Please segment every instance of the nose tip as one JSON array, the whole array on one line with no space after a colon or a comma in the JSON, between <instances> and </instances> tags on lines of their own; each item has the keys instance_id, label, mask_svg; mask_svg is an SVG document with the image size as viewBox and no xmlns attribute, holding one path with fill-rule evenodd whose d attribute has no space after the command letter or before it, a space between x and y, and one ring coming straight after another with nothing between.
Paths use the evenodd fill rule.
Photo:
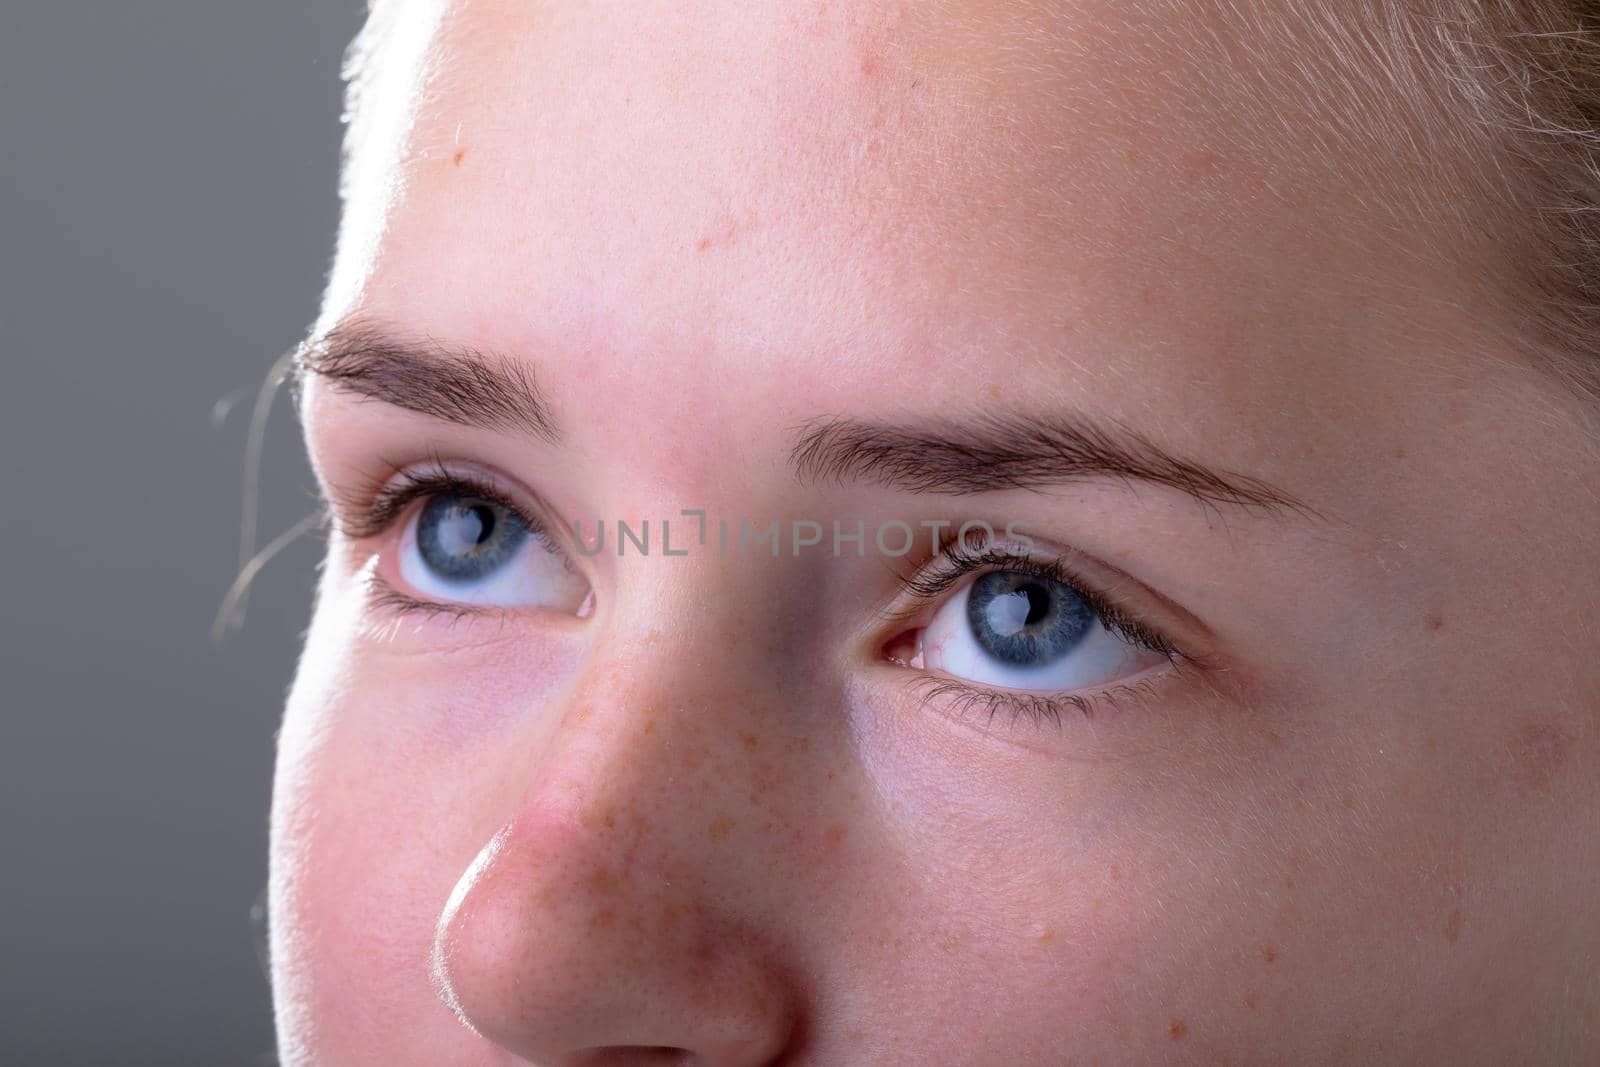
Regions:
<instances>
[{"instance_id":1,"label":"nose tip","mask_svg":"<svg viewBox=\"0 0 1600 1067\"><path fill-rule=\"evenodd\" d=\"M794 1026L785 986L760 941L717 906L705 887L667 868L642 816L557 810L543 805L497 832L462 875L439 918L433 950L434 980L439 993L460 1019L480 1035L540 1067L639 1067L677 1064L710 1067L761 1067L781 1055Z\"/></svg>"}]
</instances>

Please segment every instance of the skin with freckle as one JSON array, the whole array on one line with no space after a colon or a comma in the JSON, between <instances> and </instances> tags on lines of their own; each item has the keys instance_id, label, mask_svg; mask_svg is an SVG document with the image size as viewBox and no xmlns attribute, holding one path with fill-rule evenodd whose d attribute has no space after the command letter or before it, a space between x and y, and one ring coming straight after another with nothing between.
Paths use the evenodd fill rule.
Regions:
<instances>
[{"instance_id":1,"label":"skin with freckle","mask_svg":"<svg viewBox=\"0 0 1600 1067\"><path fill-rule=\"evenodd\" d=\"M397 616L371 589L392 568L400 534L334 535L281 734L272 813L272 966L283 1064L852 1065L1143 1063L1580 1063L1600 1059L1600 663L1592 653L1600 594L1600 455L1579 400L1534 368L1497 356L1501 312L1492 248L1426 214L1432 179L1472 159L1416 161L1394 140L1322 121L1348 105L1311 38L1295 53L1260 48L1262 28L1204 3L523 3L393 3L354 137L341 239L318 330L357 320L507 356L548 395L561 443L431 418L305 379L301 410L313 466L331 501L355 499L366 482L439 457L496 472L565 520L659 520L689 508L749 519L1021 519L1039 540L1115 562L1128 610L1226 668L1047 722L966 714L893 656L900 561L844 553L569 554L595 598L587 617L540 610ZM864 483L796 480L787 465L795 428L824 415L899 422L1010 411L1085 411L1208 464L1289 488L1316 517L1208 508L1173 490L1106 480L932 499Z\"/></svg>"}]
</instances>

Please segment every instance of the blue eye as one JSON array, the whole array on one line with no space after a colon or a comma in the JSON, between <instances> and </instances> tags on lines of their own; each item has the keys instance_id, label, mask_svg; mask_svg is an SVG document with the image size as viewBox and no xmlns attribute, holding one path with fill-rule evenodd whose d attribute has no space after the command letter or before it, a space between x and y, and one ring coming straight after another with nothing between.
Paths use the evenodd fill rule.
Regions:
<instances>
[{"instance_id":1,"label":"blue eye","mask_svg":"<svg viewBox=\"0 0 1600 1067\"><path fill-rule=\"evenodd\" d=\"M1167 660L1167 655L1113 632L1090 604L1068 584L1037 574L1005 569L986 572L942 604L920 636L915 665L984 685L1041 692L1070 692L1121 680Z\"/></svg>"},{"instance_id":2,"label":"blue eye","mask_svg":"<svg viewBox=\"0 0 1600 1067\"><path fill-rule=\"evenodd\" d=\"M440 495L430 498L418 517L416 529L417 547L423 562L438 577L447 582L473 582L491 574L515 554L529 534L529 527L515 512L495 502L471 497Z\"/></svg>"},{"instance_id":3,"label":"blue eye","mask_svg":"<svg viewBox=\"0 0 1600 1067\"><path fill-rule=\"evenodd\" d=\"M398 575L405 592L423 600L453 604L514 608L535 607L582 615L587 610L590 590L584 577L574 570L559 544L517 509L492 497L454 489L429 493L404 530L399 548Z\"/></svg>"},{"instance_id":4,"label":"blue eye","mask_svg":"<svg viewBox=\"0 0 1600 1067\"><path fill-rule=\"evenodd\" d=\"M1088 636L1097 621L1091 609L1072 589L1048 578L1000 570L979 577L967 594L967 621L976 642L994 661L1018 668L1037 668L1053 663L1077 647Z\"/></svg>"}]
</instances>

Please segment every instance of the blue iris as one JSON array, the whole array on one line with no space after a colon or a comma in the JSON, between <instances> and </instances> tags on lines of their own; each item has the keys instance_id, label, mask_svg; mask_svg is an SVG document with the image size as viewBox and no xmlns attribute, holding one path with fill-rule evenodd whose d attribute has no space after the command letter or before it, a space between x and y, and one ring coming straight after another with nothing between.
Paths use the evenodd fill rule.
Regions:
<instances>
[{"instance_id":1,"label":"blue iris","mask_svg":"<svg viewBox=\"0 0 1600 1067\"><path fill-rule=\"evenodd\" d=\"M1087 603L1068 587L1048 578L1011 571L994 571L981 576L968 591L967 620L978 645L996 661L1019 668L1045 667L1073 650L1089 633L1098 619Z\"/></svg>"},{"instance_id":2,"label":"blue iris","mask_svg":"<svg viewBox=\"0 0 1600 1067\"><path fill-rule=\"evenodd\" d=\"M440 578L448 582L465 583L487 577L514 555L530 532L526 524L515 512L501 504L475 497L442 494L431 497L418 518L416 530L417 545L423 562Z\"/></svg>"}]
</instances>

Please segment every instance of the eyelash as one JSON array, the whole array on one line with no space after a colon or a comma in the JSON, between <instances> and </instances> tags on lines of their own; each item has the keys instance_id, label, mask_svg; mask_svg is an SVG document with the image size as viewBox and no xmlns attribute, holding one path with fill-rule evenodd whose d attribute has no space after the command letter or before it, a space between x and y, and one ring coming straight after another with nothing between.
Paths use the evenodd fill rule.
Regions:
<instances>
[{"instance_id":1,"label":"eyelash","mask_svg":"<svg viewBox=\"0 0 1600 1067\"><path fill-rule=\"evenodd\" d=\"M424 466L404 469L386 484L348 494L330 490L330 515L332 527L347 540L364 540L379 537L392 528L416 501L435 496L467 496L491 502L515 514L528 527L530 534L554 552L565 551L549 533L544 522L485 478L465 476L452 470L436 456ZM379 573L372 574L369 596L370 605L398 619L413 615L430 618L444 618L453 623L484 616L504 616L495 608L417 598L397 588Z\"/></svg>"},{"instance_id":2,"label":"eyelash","mask_svg":"<svg viewBox=\"0 0 1600 1067\"><path fill-rule=\"evenodd\" d=\"M939 556L942 566L934 573L923 572L901 580L907 591L922 601L935 599L947 592L963 578L986 567L1042 578L1065 586L1081 599L1110 631L1149 650L1162 653L1170 658L1180 653L1163 634L1135 619L1092 588L1068 567L1063 558L1044 560L1018 555L991 547L974 550L958 540L948 540L940 549Z\"/></svg>"},{"instance_id":3,"label":"eyelash","mask_svg":"<svg viewBox=\"0 0 1600 1067\"><path fill-rule=\"evenodd\" d=\"M1136 705L1153 699L1159 691L1155 680L1115 684L1092 694L1044 694L979 688L956 679L921 673L911 684L921 691L920 697L924 704L937 700L949 701L958 715L986 712L986 723L992 723L997 712L1008 711L1011 715L1011 726L1024 717L1035 727L1051 726L1059 730L1068 709L1090 719L1108 709L1119 708L1124 699Z\"/></svg>"},{"instance_id":4,"label":"eyelash","mask_svg":"<svg viewBox=\"0 0 1600 1067\"><path fill-rule=\"evenodd\" d=\"M1179 650L1163 633L1136 619L1080 578L1063 558L1042 559L1017 555L989 545L974 546L949 534L940 545L933 565L898 577L904 592L914 599L912 606L890 617L902 621L925 611L968 576L1001 569L1057 582L1079 596L1108 631L1140 647L1162 654L1177 668L1207 668L1207 661ZM458 474L435 457L425 467L406 469L389 482L365 493L332 496L332 526L347 539L364 540L380 536L393 527L416 501L438 495L470 496L491 502L515 513L548 548L563 552L538 518L486 479ZM958 713L986 712L989 723L999 711L1010 711L1012 725L1024 717L1037 727L1047 723L1059 729L1068 709L1091 719L1104 708L1116 708L1124 700L1137 702L1154 696L1154 680L1111 685L1091 694L1047 694L982 687L949 677L919 671L912 684L921 690L922 702L950 701ZM399 618L413 613L458 621L470 617L501 614L497 609L433 601L411 596L378 576L374 581L371 603Z\"/></svg>"},{"instance_id":5,"label":"eyelash","mask_svg":"<svg viewBox=\"0 0 1600 1067\"><path fill-rule=\"evenodd\" d=\"M412 503L429 496L448 495L468 496L494 503L516 514L536 537L549 538L543 523L505 493L486 480L462 475L450 470L440 459L432 459L426 467L402 470L393 480L373 490L362 493L338 496L334 502L334 525L340 534L353 540L363 540L379 536L393 526Z\"/></svg>"},{"instance_id":6,"label":"eyelash","mask_svg":"<svg viewBox=\"0 0 1600 1067\"><path fill-rule=\"evenodd\" d=\"M974 548L957 538L948 537L941 546L934 570L901 577L903 588L915 599L913 605L890 616L901 621L926 612L928 604L938 601L966 577L1000 569L1057 582L1078 596L1108 631L1136 645L1165 656L1175 669L1205 669L1207 662L1178 649L1164 634L1133 617L1078 576L1063 558L1042 559L1016 555L991 546ZM923 704L937 700L951 701L958 714L986 711L988 723L1002 710L1010 712L1012 724L1025 717L1035 726L1051 725L1059 728L1068 709L1090 718L1105 709L1118 708L1123 701L1138 702L1156 696L1156 679L1112 684L1092 693L1049 694L979 686L954 678L919 671L911 684L920 690Z\"/></svg>"}]
</instances>

